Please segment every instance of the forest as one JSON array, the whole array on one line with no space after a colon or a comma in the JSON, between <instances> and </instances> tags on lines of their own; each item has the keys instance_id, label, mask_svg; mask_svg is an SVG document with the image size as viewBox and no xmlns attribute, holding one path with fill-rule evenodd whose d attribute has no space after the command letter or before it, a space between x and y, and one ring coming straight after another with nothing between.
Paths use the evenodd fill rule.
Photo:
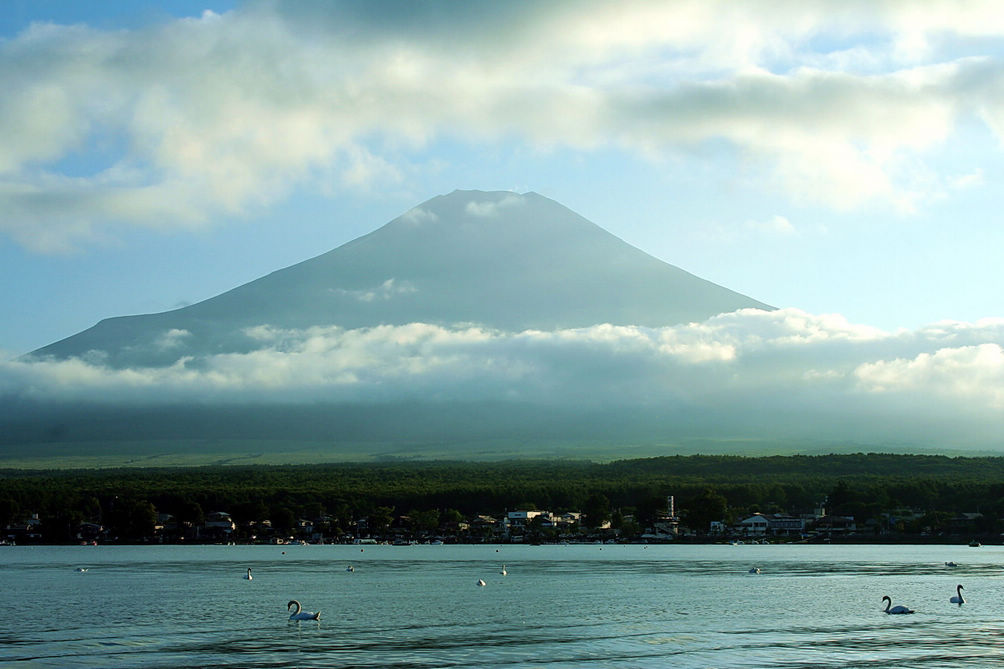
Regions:
<instances>
[{"instance_id":1,"label":"forest","mask_svg":"<svg viewBox=\"0 0 1004 669\"><path fill-rule=\"evenodd\" d=\"M755 512L801 514L825 505L827 515L853 516L858 526L902 533L946 533L961 513L973 516L969 530L984 536L999 536L1004 508L1004 458L863 454L843 455L750 457L730 456L673 456L598 463L580 461L426 462L152 469L0 471L0 527L8 527L33 516L39 520L44 543L74 542L82 523L101 524L122 541L148 541L159 516L170 513L179 523L198 524L211 511L226 511L239 526L267 520L276 531L287 532L300 518L323 519L331 536L351 534L361 518L387 529L402 515L431 529L440 523L522 509L583 512L587 526L614 518L629 536L666 512L666 495L674 495L681 525L698 536L706 532L710 521L733 522Z\"/></svg>"}]
</instances>

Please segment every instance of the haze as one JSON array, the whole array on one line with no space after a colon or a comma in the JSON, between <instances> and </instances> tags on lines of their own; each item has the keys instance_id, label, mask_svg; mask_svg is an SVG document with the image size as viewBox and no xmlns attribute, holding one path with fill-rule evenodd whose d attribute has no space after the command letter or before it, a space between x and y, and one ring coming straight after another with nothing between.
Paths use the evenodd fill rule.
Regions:
<instances>
[{"instance_id":1,"label":"haze","mask_svg":"<svg viewBox=\"0 0 1004 669\"><path fill-rule=\"evenodd\" d=\"M185 3L94 6L11 1L0 22L0 279L1 382L8 436L35 412L190 407L304 405L383 407L439 402L455 427L464 402L490 407L500 431L553 409L555 433L634 434L658 444L691 437L997 450L1004 406L1004 332L998 251L1003 246L1001 164L1003 23L997 3L616 3ZM532 263L608 306L579 321L548 320L546 310L497 304L485 281L519 281L526 271L481 272L461 286L407 275L408 251L395 251L398 273L355 267L335 289L344 308L323 322L247 316L219 337L242 345L200 348L198 324L171 324L128 352L129 340L22 358L110 317L167 312L206 300L341 246L403 216L421 224L423 201L466 188L462 220L487 219L531 193L568 208L612 235L681 271L752 300L666 321L647 320L590 284L591 261L571 267ZM455 309L437 320L400 306L431 298ZM394 426L416 425L403 410ZM419 437L445 433L426 426Z\"/></svg>"}]
</instances>

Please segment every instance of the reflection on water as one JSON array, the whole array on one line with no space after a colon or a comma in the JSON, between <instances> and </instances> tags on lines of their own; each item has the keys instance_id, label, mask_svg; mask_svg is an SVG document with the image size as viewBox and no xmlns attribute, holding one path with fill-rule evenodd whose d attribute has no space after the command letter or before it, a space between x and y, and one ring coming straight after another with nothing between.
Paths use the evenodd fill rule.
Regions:
<instances>
[{"instance_id":1,"label":"reflection on water","mask_svg":"<svg viewBox=\"0 0 1004 669\"><path fill-rule=\"evenodd\" d=\"M989 666L1004 650L1004 549L999 547L829 546L483 546L315 546L293 547L4 547L0 552L0 663L25 666L160 667L534 667L624 666L629 667L849 667L878 664L917 667ZM292 598L323 614L320 621L289 622L285 604ZM885 616L880 598L885 595L918 611L912 616ZM967 603L961 607L948 602L958 583L964 584ZM241 578L250 566L255 580ZM504 561L509 575L498 573Z\"/></svg>"}]
</instances>

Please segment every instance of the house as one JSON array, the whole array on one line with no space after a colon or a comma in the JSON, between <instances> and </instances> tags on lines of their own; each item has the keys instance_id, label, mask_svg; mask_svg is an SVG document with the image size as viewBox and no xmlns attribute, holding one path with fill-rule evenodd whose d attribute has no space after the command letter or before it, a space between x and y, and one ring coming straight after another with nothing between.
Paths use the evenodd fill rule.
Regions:
<instances>
[{"instance_id":1,"label":"house","mask_svg":"<svg viewBox=\"0 0 1004 669\"><path fill-rule=\"evenodd\" d=\"M103 539L106 534L105 528L101 525L97 523L86 522L82 522L79 527L77 537L79 540L87 542L94 542L100 538Z\"/></svg>"},{"instance_id":2,"label":"house","mask_svg":"<svg viewBox=\"0 0 1004 669\"><path fill-rule=\"evenodd\" d=\"M775 536L788 535L801 535L805 530L805 520L800 517L791 516L784 514L776 514L767 517L770 533Z\"/></svg>"},{"instance_id":3,"label":"house","mask_svg":"<svg viewBox=\"0 0 1004 669\"><path fill-rule=\"evenodd\" d=\"M552 521L551 512L536 510L527 510L525 511L518 511L508 512L503 520L504 524L503 533L511 535L520 535L524 534L526 530L536 519L540 519L541 526L549 525Z\"/></svg>"},{"instance_id":4,"label":"house","mask_svg":"<svg viewBox=\"0 0 1004 669\"><path fill-rule=\"evenodd\" d=\"M577 512L564 512L566 513L556 514L551 516L551 524L556 527L561 528L570 528L579 525L581 521L581 513Z\"/></svg>"},{"instance_id":5,"label":"house","mask_svg":"<svg viewBox=\"0 0 1004 669\"><path fill-rule=\"evenodd\" d=\"M529 525L534 518L543 516L542 520L550 520L550 515L548 512L536 510L528 510L524 511L515 511L507 513L505 521L507 528L524 528Z\"/></svg>"},{"instance_id":6,"label":"house","mask_svg":"<svg viewBox=\"0 0 1004 669\"><path fill-rule=\"evenodd\" d=\"M819 532L823 532L829 534L849 534L857 531L856 523L853 516L827 516L817 520L813 528Z\"/></svg>"},{"instance_id":7,"label":"house","mask_svg":"<svg viewBox=\"0 0 1004 669\"><path fill-rule=\"evenodd\" d=\"M236 525L228 512L218 511L206 513L203 527L206 537L229 538L236 529Z\"/></svg>"},{"instance_id":8,"label":"house","mask_svg":"<svg viewBox=\"0 0 1004 669\"><path fill-rule=\"evenodd\" d=\"M41 528L41 522L38 513L32 513L30 517L25 521L10 524L5 528L4 533L7 540L12 543L28 541L36 541L42 539Z\"/></svg>"},{"instance_id":9,"label":"house","mask_svg":"<svg viewBox=\"0 0 1004 669\"><path fill-rule=\"evenodd\" d=\"M738 528L744 536L750 536L761 537L766 535L770 525L768 519L759 513L757 513L743 520L738 524Z\"/></svg>"},{"instance_id":10,"label":"house","mask_svg":"<svg viewBox=\"0 0 1004 669\"><path fill-rule=\"evenodd\" d=\"M967 534L979 531L979 526L983 518L983 514L978 512L964 512L958 514L950 520L949 525L951 532L955 534Z\"/></svg>"}]
</instances>

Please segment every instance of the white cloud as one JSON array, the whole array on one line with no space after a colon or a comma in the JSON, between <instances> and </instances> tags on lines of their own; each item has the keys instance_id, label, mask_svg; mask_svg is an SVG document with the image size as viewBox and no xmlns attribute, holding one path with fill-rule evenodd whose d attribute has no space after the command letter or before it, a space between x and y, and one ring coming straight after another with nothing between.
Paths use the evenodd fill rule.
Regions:
<instances>
[{"instance_id":1,"label":"white cloud","mask_svg":"<svg viewBox=\"0 0 1004 669\"><path fill-rule=\"evenodd\" d=\"M950 188L958 190L978 187L985 185L984 171L978 168L967 174L956 175L948 177L948 184Z\"/></svg>"},{"instance_id":2,"label":"white cloud","mask_svg":"<svg viewBox=\"0 0 1004 669\"><path fill-rule=\"evenodd\" d=\"M525 401L540 406L570 407L592 413L612 407L687 408L693 416L722 415L738 432L756 430L761 437L797 434L825 439L940 438L994 444L1004 419L1004 318L968 323L943 322L913 331L888 332L851 323L839 315L815 315L791 308L777 311L742 310L697 323L657 329L607 325L572 330L508 332L472 327L448 328L420 323L349 330L331 326L288 331L264 326L247 330L253 350L233 354L186 355L167 367L117 370L105 367L99 354L87 360L0 361L0 396L27 400L124 404L283 402L375 402L411 400L462 401ZM167 341L185 337L183 332L167 333Z\"/></svg>"},{"instance_id":3,"label":"white cloud","mask_svg":"<svg viewBox=\"0 0 1004 669\"><path fill-rule=\"evenodd\" d=\"M398 282L394 277L386 280L379 285L369 289L353 290L340 288L332 289L333 294L348 297L357 301L367 303L377 301L386 301L398 296L416 293L418 289L409 281Z\"/></svg>"},{"instance_id":4,"label":"white cloud","mask_svg":"<svg viewBox=\"0 0 1004 669\"><path fill-rule=\"evenodd\" d=\"M35 24L0 47L0 231L40 251L66 250L122 226L196 226L276 202L301 185L323 190L333 177L346 187L364 189L404 180L400 150L420 148L441 135L476 143L514 139L543 147L561 145L584 151L611 146L648 155L698 150L704 141L726 141L763 169L765 181L790 194L840 209L879 203L910 212L932 198L931 179L952 182L929 162L930 152L947 142L960 118L980 117L1003 139L1002 62L996 57L1004 31L995 2L970 2L962 12L952 3L780 3L678 2L670 3L462 5L447 13L415 5L406 20L392 19L380 4L266 3L140 29L105 31L78 26ZM97 152L104 158L91 172L70 173L63 160Z\"/></svg>"},{"instance_id":5,"label":"white cloud","mask_svg":"<svg viewBox=\"0 0 1004 669\"><path fill-rule=\"evenodd\" d=\"M778 238L789 238L798 236L802 233L792 224L788 218L779 214L776 214L765 219L748 219L739 225L707 224L700 230L699 235L712 241L735 243L757 238L769 237Z\"/></svg>"},{"instance_id":6,"label":"white cloud","mask_svg":"<svg viewBox=\"0 0 1004 669\"><path fill-rule=\"evenodd\" d=\"M401 216L400 220L417 227L423 224L438 221L438 215L431 211L419 207L415 207Z\"/></svg>"},{"instance_id":7,"label":"white cloud","mask_svg":"<svg viewBox=\"0 0 1004 669\"><path fill-rule=\"evenodd\" d=\"M854 372L864 387L873 393L905 393L942 398L955 402L964 401L996 409L1004 409L1004 350L998 342L940 349L932 353L922 353L911 359L900 358L863 364Z\"/></svg>"},{"instance_id":8,"label":"white cloud","mask_svg":"<svg viewBox=\"0 0 1004 669\"><path fill-rule=\"evenodd\" d=\"M750 220L746 222L746 227L754 231L774 235L789 236L797 234L796 229L786 217L779 215L775 215L767 220L759 221Z\"/></svg>"},{"instance_id":9,"label":"white cloud","mask_svg":"<svg viewBox=\"0 0 1004 669\"><path fill-rule=\"evenodd\" d=\"M500 200L494 201L469 201L465 206L465 212L475 217L488 218L497 216L500 209L508 208L514 206L523 204L524 200L521 195L507 195Z\"/></svg>"},{"instance_id":10,"label":"white cloud","mask_svg":"<svg viewBox=\"0 0 1004 669\"><path fill-rule=\"evenodd\" d=\"M191 333L183 329L171 329L159 337L154 344L157 348L164 350L169 350L178 348L183 345L184 340L191 337Z\"/></svg>"}]
</instances>

